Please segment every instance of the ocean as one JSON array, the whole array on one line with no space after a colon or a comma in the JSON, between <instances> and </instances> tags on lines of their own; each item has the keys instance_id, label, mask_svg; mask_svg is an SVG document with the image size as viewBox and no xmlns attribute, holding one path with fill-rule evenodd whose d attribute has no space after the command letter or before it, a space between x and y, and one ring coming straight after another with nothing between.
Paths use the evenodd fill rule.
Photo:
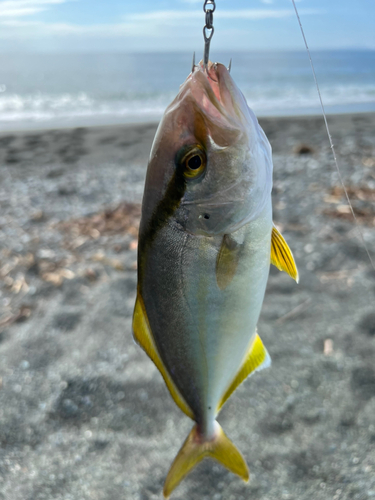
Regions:
<instances>
[{"instance_id":1,"label":"ocean","mask_svg":"<svg viewBox=\"0 0 375 500\"><path fill-rule=\"evenodd\" d=\"M78 126L154 121L159 119L166 107L176 94L179 87L191 70L192 53L168 53L134 54L121 53L101 54L0 54L0 130ZM294 52L264 52L212 53L212 59L226 63L232 58L232 75L246 97L250 106L258 116L272 116L320 114L320 105L306 51ZM375 51L341 51L323 51L312 53L318 79L327 113L358 112L375 111Z\"/></svg>"}]
</instances>

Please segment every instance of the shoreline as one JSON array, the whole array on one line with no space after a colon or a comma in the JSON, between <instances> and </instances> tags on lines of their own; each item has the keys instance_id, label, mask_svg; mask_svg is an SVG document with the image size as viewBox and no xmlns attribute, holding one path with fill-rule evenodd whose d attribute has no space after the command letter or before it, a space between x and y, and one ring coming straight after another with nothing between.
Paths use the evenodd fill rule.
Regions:
<instances>
[{"instance_id":1,"label":"shoreline","mask_svg":"<svg viewBox=\"0 0 375 500\"><path fill-rule=\"evenodd\" d=\"M25 129L0 131L0 163L12 165L37 166L83 162L83 164L99 166L108 164L109 158L115 164L131 161L143 166L147 165L149 151L158 125L157 121L136 123L120 123L112 125L69 126L58 128ZM295 155L295 148L306 143L315 153L323 147L329 147L329 141L325 127L323 115L258 117L259 122L271 143L273 154ZM345 146L349 136L355 137L364 132L370 135L375 128L375 112L326 115L331 135L340 157L340 145ZM370 156L365 151L362 156ZM359 156L362 151L357 147Z\"/></svg>"},{"instance_id":2,"label":"shoreline","mask_svg":"<svg viewBox=\"0 0 375 500\"><path fill-rule=\"evenodd\" d=\"M80 119L60 119L47 121L25 121L18 123L9 121L5 123L0 121L0 136L9 132L15 133L20 132L41 132L49 130L66 130L78 128L102 128L121 127L125 126L132 127L144 126L152 124L158 124L162 116L155 116L145 119L141 117L129 120L124 120L124 117L109 116L100 120L97 115L94 119L91 117L87 117ZM323 114L321 109L313 109L293 113L260 113L256 115L259 120L269 119L292 120L323 118ZM331 106L325 108L327 119L338 117L370 115L375 115L375 103L370 105L366 104L366 107L371 109L357 110L350 111L347 107L343 107L342 111L337 109L330 111Z\"/></svg>"}]
</instances>

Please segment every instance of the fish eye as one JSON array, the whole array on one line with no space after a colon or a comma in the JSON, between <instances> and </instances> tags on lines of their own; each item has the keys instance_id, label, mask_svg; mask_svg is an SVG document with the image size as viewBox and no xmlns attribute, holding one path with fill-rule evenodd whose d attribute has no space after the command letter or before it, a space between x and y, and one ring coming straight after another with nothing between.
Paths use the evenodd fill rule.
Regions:
<instances>
[{"instance_id":1,"label":"fish eye","mask_svg":"<svg viewBox=\"0 0 375 500\"><path fill-rule=\"evenodd\" d=\"M199 155L195 155L188 160L187 165L188 163L188 168L192 170L195 170L201 167L202 161Z\"/></svg>"},{"instance_id":2,"label":"fish eye","mask_svg":"<svg viewBox=\"0 0 375 500\"><path fill-rule=\"evenodd\" d=\"M185 149L184 153L179 163L183 166L183 174L186 179L195 179L199 177L205 170L207 161L206 154L203 149L200 145L196 145L188 148L187 150Z\"/></svg>"}]
</instances>

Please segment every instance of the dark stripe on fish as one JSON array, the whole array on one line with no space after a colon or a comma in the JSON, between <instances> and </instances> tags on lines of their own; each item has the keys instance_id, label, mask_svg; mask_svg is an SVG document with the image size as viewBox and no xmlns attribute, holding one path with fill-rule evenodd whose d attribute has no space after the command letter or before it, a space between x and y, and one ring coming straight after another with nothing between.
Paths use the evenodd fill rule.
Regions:
<instances>
[{"instance_id":1,"label":"dark stripe on fish","mask_svg":"<svg viewBox=\"0 0 375 500\"><path fill-rule=\"evenodd\" d=\"M138 252L138 282L140 287L142 287L142 275L148 251L158 231L164 226L165 226L168 220L175 212L179 206L186 189L186 180L183 174L183 168L178 164L176 169L168 184L165 194L156 207L151 217L145 232L140 238Z\"/></svg>"}]
</instances>

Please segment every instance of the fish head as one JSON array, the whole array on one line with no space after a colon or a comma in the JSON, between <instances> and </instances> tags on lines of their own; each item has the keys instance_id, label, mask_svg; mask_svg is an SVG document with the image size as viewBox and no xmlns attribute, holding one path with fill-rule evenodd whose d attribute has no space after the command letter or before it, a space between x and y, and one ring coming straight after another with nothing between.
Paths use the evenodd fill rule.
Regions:
<instances>
[{"instance_id":1,"label":"fish head","mask_svg":"<svg viewBox=\"0 0 375 500\"><path fill-rule=\"evenodd\" d=\"M271 147L253 112L249 108L244 97L224 65L210 62L206 69L200 62L181 86L178 95L165 111L154 140L147 173L142 220L155 216L158 220L167 218L189 233L211 236L230 233L258 217L269 200L272 187L272 166Z\"/></svg>"}]
</instances>

